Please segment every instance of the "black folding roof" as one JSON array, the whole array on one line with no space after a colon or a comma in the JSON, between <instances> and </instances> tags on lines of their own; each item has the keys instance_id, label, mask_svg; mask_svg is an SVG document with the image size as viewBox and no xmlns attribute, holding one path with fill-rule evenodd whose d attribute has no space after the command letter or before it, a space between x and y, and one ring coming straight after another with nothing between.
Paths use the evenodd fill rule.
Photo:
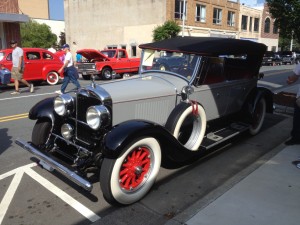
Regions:
<instances>
[{"instance_id":1,"label":"black folding roof","mask_svg":"<svg viewBox=\"0 0 300 225\"><path fill-rule=\"evenodd\" d=\"M169 51L190 53L204 55L211 55L215 56L220 55L239 54L258 55L263 55L267 48L266 45L247 40L234 39L228 38L204 37L178 37L156 42L138 45L142 49L148 49Z\"/></svg>"}]
</instances>

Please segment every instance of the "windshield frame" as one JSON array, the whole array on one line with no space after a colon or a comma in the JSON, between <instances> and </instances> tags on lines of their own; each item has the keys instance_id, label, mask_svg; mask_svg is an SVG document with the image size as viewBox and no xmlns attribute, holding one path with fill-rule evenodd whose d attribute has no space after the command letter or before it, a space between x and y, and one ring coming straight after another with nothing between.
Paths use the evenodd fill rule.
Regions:
<instances>
[{"instance_id":1,"label":"windshield frame","mask_svg":"<svg viewBox=\"0 0 300 225\"><path fill-rule=\"evenodd\" d=\"M164 52L164 50L143 49L142 48L141 57L141 61L139 69L139 74L140 76L144 74L155 73L157 73L169 75L180 77L182 79L186 80L190 86L192 84L199 70L200 64L201 64L202 56L200 55L185 53L181 52L177 52L173 51L174 52L168 52L171 54L183 54L183 57L191 57L192 55L193 59L188 62L187 63L187 64L191 64L191 61L195 58L193 57L198 57L195 60L193 70L192 74L189 76L184 76L183 74L177 73L173 71L164 70L154 69L149 69L145 70L144 67L146 66L143 64L147 53L145 54L146 51L150 51L154 53L160 52ZM152 63L151 67L153 66L154 56L151 57L153 58L151 62ZM173 56L162 56L159 58L168 57L175 57ZM146 56L149 57L149 54Z\"/></svg>"}]
</instances>

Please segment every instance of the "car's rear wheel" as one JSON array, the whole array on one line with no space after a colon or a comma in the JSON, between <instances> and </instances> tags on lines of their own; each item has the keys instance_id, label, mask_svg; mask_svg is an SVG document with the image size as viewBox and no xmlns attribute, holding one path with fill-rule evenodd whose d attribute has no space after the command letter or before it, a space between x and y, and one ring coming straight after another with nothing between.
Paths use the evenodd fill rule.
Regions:
<instances>
[{"instance_id":1,"label":"car's rear wheel","mask_svg":"<svg viewBox=\"0 0 300 225\"><path fill-rule=\"evenodd\" d=\"M201 143L204 137L205 132L206 128L206 116L205 111L202 106L197 103L187 104L189 103L180 103L172 112L169 117L167 121L165 126L179 141L182 144L187 148L193 151L198 150Z\"/></svg>"},{"instance_id":2,"label":"car's rear wheel","mask_svg":"<svg viewBox=\"0 0 300 225\"><path fill-rule=\"evenodd\" d=\"M102 77L104 80L108 80L112 79L112 72L111 68L107 67L106 67L102 69Z\"/></svg>"},{"instance_id":3,"label":"car's rear wheel","mask_svg":"<svg viewBox=\"0 0 300 225\"><path fill-rule=\"evenodd\" d=\"M46 80L49 85L56 85L59 81L59 76L57 72L51 71L53 72L49 72L47 75Z\"/></svg>"},{"instance_id":4,"label":"car's rear wheel","mask_svg":"<svg viewBox=\"0 0 300 225\"><path fill-rule=\"evenodd\" d=\"M264 97L262 97L257 103L254 110L252 117L252 122L249 131L251 135L256 135L260 131L263 124L266 112L266 101Z\"/></svg>"},{"instance_id":5,"label":"car's rear wheel","mask_svg":"<svg viewBox=\"0 0 300 225\"><path fill-rule=\"evenodd\" d=\"M131 204L141 199L150 189L154 183L159 171L161 162L161 151L160 146L156 139L149 137L145 137L141 138L138 138L126 147L121 155L116 159L104 158L101 168L100 175L100 183L104 198L112 205L126 205Z\"/></svg>"},{"instance_id":6,"label":"car's rear wheel","mask_svg":"<svg viewBox=\"0 0 300 225\"><path fill-rule=\"evenodd\" d=\"M31 139L33 144L38 147L42 148L48 140L49 139L52 127L52 125L50 121L46 120L42 120L38 119L33 129L32 133L32 137Z\"/></svg>"}]
</instances>

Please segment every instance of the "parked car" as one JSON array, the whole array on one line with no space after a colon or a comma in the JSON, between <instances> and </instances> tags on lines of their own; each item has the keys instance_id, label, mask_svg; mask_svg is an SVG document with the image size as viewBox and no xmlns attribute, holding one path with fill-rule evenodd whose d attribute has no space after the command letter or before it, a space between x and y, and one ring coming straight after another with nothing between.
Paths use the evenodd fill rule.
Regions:
<instances>
[{"instance_id":1,"label":"parked car","mask_svg":"<svg viewBox=\"0 0 300 225\"><path fill-rule=\"evenodd\" d=\"M77 51L77 53L83 56L86 60L85 62L77 63L78 71L82 76L84 80L90 80L91 74L96 75L103 79L108 80L113 78L113 71L123 77L124 74L133 74L138 72L140 62L140 58L129 58L126 49L115 49L101 50L101 51L93 49L82 49Z\"/></svg>"},{"instance_id":2,"label":"parked car","mask_svg":"<svg viewBox=\"0 0 300 225\"><path fill-rule=\"evenodd\" d=\"M300 63L300 53L298 52L296 52L296 56L295 63L298 64Z\"/></svg>"},{"instance_id":3,"label":"parked car","mask_svg":"<svg viewBox=\"0 0 300 225\"><path fill-rule=\"evenodd\" d=\"M191 164L210 151L217 145L243 132L248 132L254 136L260 131L267 111L272 114L272 92L265 88L257 86L257 82L262 76L259 71L266 48L264 44L244 40L202 37L178 37L172 39L140 45L142 56L139 75L128 79L116 80L100 84L92 83L76 92L72 92L44 99L36 104L29 112L29 118L36 121L32 134L32 139L28 142L17 138L16 143L39 158L42 166L50 171L57 170L86 190L92 190L92 183L87 176L93 171L98 174L103 195L107 202L114 205L127 205L138 201L146 195L154 183L160 168L177 168ZM161 57L160 52L166 50L189 60L175 71L153 70L154 59Z\"/></svg>"},{"instance_id":4,"label":"parked car","mask_svg":"<svg viewBox=\"0 0 300 225\"><path fill-rule=\"evenodd\" d=\"M48 84L53 85L57 84L63 75L58 73L58 71L62 66L63 64L56 55L47 50L40 48L23 48L24 54L24 61L25 67L23 77L25 80L39 82L46 81ZM4 49L0 51L0 64L2 64L11 71L12 67L12 49Z\"/></svg>"},{"instance_id":5,"label":"parked car","mask_svg":"<svg viewBox=\"0 0 300 225\"><path fill-rule=\"evenodd\" d=\"M175 72L179 69L186 63L187 63L187 59L186 58L181 56L175 55L172 53L165 54L163 51L162 56L161 56L157 58L154 58L153 65L152 69L162 70L166 70Z\"/></svg>"},{"instance_id":6,"label":"parked car","mask_svg":"<svg viewBox=\"0 0 300 225\"><path fill-rule=\"evenodd\" d=\"M282 59L282 63L285 64L291 64L291 65L295 63L296 55L294 52L290 51L282 51L281 50L280 55Z\"/></svg>"},{"instance_id":7,"label":"parked car","mask_svg":"<svg viewBox=\"0 0 300 225\"><path fill-rule=\"evenodd\" d=\"M265 53L262 61L262 65L269 65L273 66L278 65L282 65L282 59L279 54L277 54L272 51L266 51L266 53Z\"/></svg>"}]
</instances>

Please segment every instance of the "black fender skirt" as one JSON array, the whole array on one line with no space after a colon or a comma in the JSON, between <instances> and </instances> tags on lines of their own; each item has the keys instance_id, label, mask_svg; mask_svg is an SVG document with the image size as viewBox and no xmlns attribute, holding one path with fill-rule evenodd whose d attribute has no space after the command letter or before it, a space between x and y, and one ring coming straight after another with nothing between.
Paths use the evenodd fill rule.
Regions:
<instances>
[{"instance_id":1,"label":"black fender skirt","mask_svg":"<svg viewBox=\"0 0 300 225\"><path fill-rule=\"evenodd\" d=\"M40 119L43 118L49 118L52 122L53 124L55 116L53 111L54 107L54 97L50 97L52 98L48 98L44 99L37 103L30 109L29 114L29 119L34 120Z\"/></svg>"},{"instance_id":2,"label":"black fender skirt","mask_svg":"<svg viewBox=\"0 0 300 225\"><path fill-rule=\"evenodd\" d=\"M165 168L178 168L182 166L187 165L199 159L201 155L204 155L204 150L192 151L186 148L166 129L162 126L149 121L139 120L130 120L117 125L113 127L111 131L106 134L103 141L103 156L109 158L116 158L120 156L125 151L127 146L134 143L138 138L145 137L152 137L158 140L161 148L162 154L162 162L161 166Z\"/></svg>"}]
</instances>

